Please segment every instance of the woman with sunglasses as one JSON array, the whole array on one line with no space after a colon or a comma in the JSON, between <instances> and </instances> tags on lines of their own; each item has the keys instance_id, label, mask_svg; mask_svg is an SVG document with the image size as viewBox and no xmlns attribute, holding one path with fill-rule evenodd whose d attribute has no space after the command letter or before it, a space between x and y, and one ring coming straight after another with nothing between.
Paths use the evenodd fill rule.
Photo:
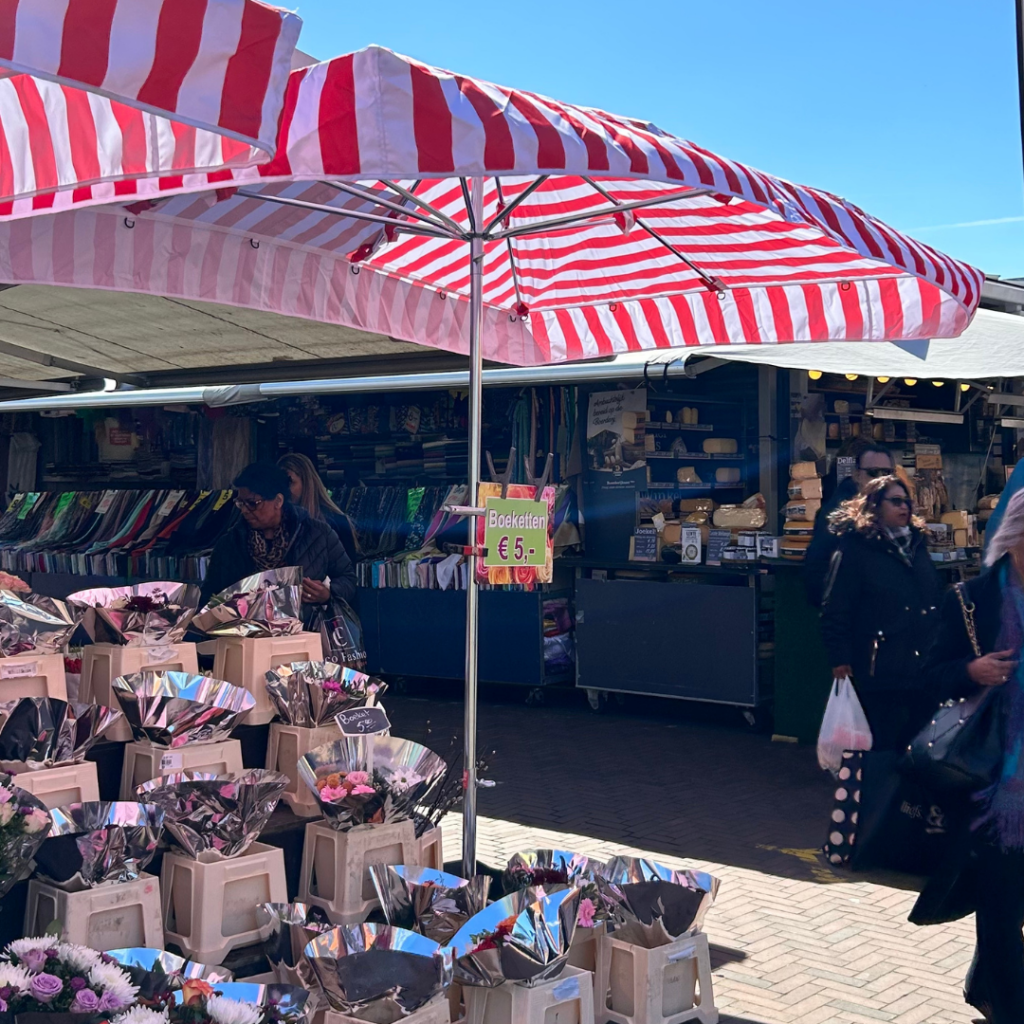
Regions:
<instances>
[{"instance_id":1,"label":"woman with sunglasses","mask_svg":"<svg viewBox=\"0 0 1024 1024\"><path fill-rule=\"evenodd\" d=\"M333 529L327 523L311 518L306 510L291 503L289 477L285 470L271 464L254 463L246 467L235 479L235 503L242 517L214 546L202 591L201 606L213 595L249 575L288 566L300 566L303 571L303 618L307 625L335 598L351 604L356 592L356 578L352 563Z\"/></svg>"},{"instance_id":2,"label":"woman with sunglasses","mask_svg":"<svg viewBox=\"0 0 1024 1024\"><path fill-rule=\"evenodd\" d=\"M831 528L840 538L826 581L822 614L823 637L835 678L851 677L872 731L875 750L903 749L936 707L935 691L921 670L935 635L940 591L939 577L929 555L921 521L913 515L911 498L903 482L893 474L871 480L859 496L845 503L829 517Z\"/></svg>"}]
</instances>

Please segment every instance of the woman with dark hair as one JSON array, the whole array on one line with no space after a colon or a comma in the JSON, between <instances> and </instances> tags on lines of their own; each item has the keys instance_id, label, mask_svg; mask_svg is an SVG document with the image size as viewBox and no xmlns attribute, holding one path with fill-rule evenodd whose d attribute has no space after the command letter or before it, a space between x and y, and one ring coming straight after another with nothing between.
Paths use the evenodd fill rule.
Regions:
<instances>
[{"instance_id":1,"label":"woman with dark hair","mask_svg":"<svg viewBox=\"0 0 1024 1024\"><path fill-rule=\"evenodd\" d=\"M1002 765L991 787L974 795L961 838L967 838L971 856L944 866L925 890L911 918L916 923L938 923L976 912L976 952L966 982L965 1000L995 1024L1018 1024L1024 1020L1024 737L1024 511L1024 491L1018 491L1006 502L1004 516L985 548L985 572L947 595L942 606L940 627L926 667L937 701L977 695L985 687L1000 687L989 699L998 699L1002 734Z\"/></svg>"},{"instance_id":2,"label":"woman with dark hair","mask_svg":"<svg viewBox=\"0 0 1024 1024\"><path fill-rule=\"evenodd\" d=\"M869 723L876 750L894 750L903 748L926 721L938 703L932 682L921 671L934 636L940 592L939 578L928 552L922 521L913 515L911 498L903 482L893 474L871 480L859 496L842 504L830 517L831 528L840 538L826 578L822 616L822 631L834 678L851 678Z\"/></svg>"},{"instance_id":3,"label":"woman with dark hair","mask_svg":"<svg viewBox=\"0 0 1024 1024\"><path fill-rule=\"evenodd\" d=\"M352 563L331 527L310 517L306 511L286 500L291 486L285 470L271 464L254 463L244 468L234 481L236 492L234 502L242 517L215 545L202 589L201 605L210 597L248 575L288 566L300 566L304 574L302 588L303 618L307 625L334 600L352 601L356 592L356 580Z\"/></svg>"},{"instance_id":4,"label":"woman with dark hair","mask_svg":"<svg viewBox=\"0 0 1024 1024\"><path fill-rule=\"evenodd\" d=\"M311 460L303 453L289 453L279 459L277 465L287 473L290 484L290 501L305 509L311 518L329 524L336 533L351 561L356 562L362 556L354 523L334 502Z\"/></svg>"}]
</instances>

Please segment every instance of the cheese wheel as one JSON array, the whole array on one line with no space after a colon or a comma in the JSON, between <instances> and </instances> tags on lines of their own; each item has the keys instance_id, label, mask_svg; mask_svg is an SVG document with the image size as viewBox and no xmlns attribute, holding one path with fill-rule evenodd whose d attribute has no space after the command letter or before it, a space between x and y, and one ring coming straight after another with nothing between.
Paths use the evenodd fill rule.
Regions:
<instances>
[{"instance_id":1,"label":"cheese wheel","mask_svg":"<svg viewBox=\"0 0 1024 1024\"><path fill-rule=\"evenodd\" d=\"M822 482L819 477L813 479L789 481L788 494L791 499L816 499L820 501L822 497Z\"/></svg>"},{"instance_id":2,"label":"cheese wheel","mask_svg":"<svg viewBox=\"0 0 1024 1024\"><path fill-rule=\"evenodd\" d=\"M710 454L736 454L738 450L738 444L736 440L731 438L709 438L704 440L703 445L703 452Z\"/></svg>"},{"instance_id":3,"label":"cheese wheel","mask_svg":"<svg viewBox=\"0 0 1024 1024\"><path fill-rule=\"evenodd\" d=\"M815 462L798 462L791 465L790 475L793 480L800 480L818 478L817 466Z\"/></svg>"},{"instance_id":4,"label":"cheese wheel","mask_svg":"<svg viewBox=\"0 0 1024 1024\"><path fill-rule=\"evenodd\" d=\"M747 508L737 505L722 505L714 512L713 519L714 525L719 528L754 530L762 529L767 520L766 510L757 507Z\"/></svg>"},{"instance_id":5,"label":"cheese wheel","mask_svg":"<svg viewBox=\"0 0 1024 1024\"><path fill-rule=\"evenodd\" d=\"M741 479L741 471L735 467L723 467L716 470L715 476L717 483L738 483Z\"/></svg>"},{"instance_id":6,"label":"cheese wheel","mask_svg":"<svg viewBox=\"0 0 1024 1024\"><path fill-rule=\"evenodd\" d=\"M787 519L792 520L814 520L821 507L821 501L813 499L797 499L789 502L784 508L784 514Z\"/></svg>"}]
</instances>

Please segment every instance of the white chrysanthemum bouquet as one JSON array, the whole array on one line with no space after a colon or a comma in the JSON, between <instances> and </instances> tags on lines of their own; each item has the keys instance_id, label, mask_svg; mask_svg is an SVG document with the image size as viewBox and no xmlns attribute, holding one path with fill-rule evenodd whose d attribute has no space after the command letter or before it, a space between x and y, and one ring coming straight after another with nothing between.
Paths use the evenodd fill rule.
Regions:
<instances>
[{"instance_id":1,"label":"white chrysanthemum bouquet","mask_svg":"<svg viewBox=\"0 0 1024 1024\"><path fill-rule=\"evenodd\" d=\"M18 939L11 943L0 957L0 1012L24 1013L39 1012L62 1012L112 1015L127 1010L135 1001L138 991L128 974L117 965L106 961L102 954L86 947L60 942L52 937Z\"/></svg>"}]
</instances>

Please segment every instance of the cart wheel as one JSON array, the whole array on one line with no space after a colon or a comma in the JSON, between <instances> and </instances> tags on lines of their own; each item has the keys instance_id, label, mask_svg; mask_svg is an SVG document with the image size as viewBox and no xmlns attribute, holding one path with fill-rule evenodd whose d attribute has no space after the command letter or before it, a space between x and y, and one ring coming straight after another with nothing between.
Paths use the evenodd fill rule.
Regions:
<instances>
[{"instance_id":1,"label":"cart wheel","mask_svg":"<svg viewBox=\"0 0 1024 1024\"><path fill-rule=\"evenodd\" d=\"M770 732L772 725L772 715L770 709L760 708L748 708L742 709L742 714L745 721L752 732L761 733Z\"/></svg>"},{"instance_id":2,"label":"cart wheel","mask_svg":"<svg viewBox=\"0 0 1024 1024\"><path fill-rule=\"evenodd\" d=\"M544 704L545 700L544 690L541 688L531 688L527 694L525 701L527 706L539 706Z\"/></svg>"},{"instance_id":3,"label":"cart wheel","mask_svg":"<svg viewBox=\"0 0 1024 1024\"><path fill-rule=\"evenodd\" d=\"M606 691L595 689L587 689L586 691L589 708L595 713L601 714L607 710L609 695Z\"/></svg>"}]
</instances>

